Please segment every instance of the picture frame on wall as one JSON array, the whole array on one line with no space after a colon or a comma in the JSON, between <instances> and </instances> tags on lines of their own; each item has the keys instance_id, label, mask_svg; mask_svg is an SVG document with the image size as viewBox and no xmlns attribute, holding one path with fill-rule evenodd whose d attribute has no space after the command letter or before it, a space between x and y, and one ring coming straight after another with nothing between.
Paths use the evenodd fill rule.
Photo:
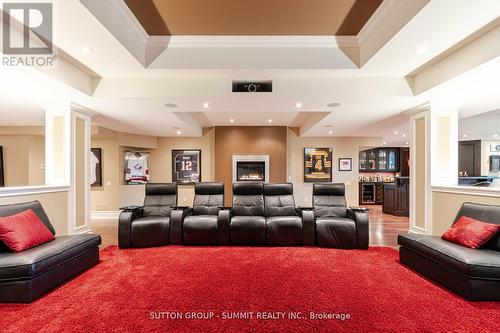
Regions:
<instances>
[{"instance_id":1,"label":"picture frame on wall","mask_svg":"<svg viewBox=\"0 0 500 333\"><path fill-rule=\"evenodd\" d=\"M490 147L490 152L496 152L500 153L500 144L491 144Z\"/></svg>"},{"instance_id":2,"label":"picture frame on wall","mask_svg":"<svg viewBox=\"0 0 500 333\"><path fill-rule=\"evenodd\" d=\"M333 152L332 148L304 148L304 182L314 183L319 182L332 182L332 168Z\"/></svg>"},{"instance_id":3,"label":"picture frame on wall","mask_svg":"<svg viewBox=\"0 0 500 333\"><path fill-rule=\"evenodd\" d=\"M172 150L172 181L178 184L191 184L201 182L201 149L186 149L184 150Z\"/></svg>"},{"instance_id":4,"label":"picture frame on wall","mask_svg":"<svg viewBox=\"0 0 500 333\"><path fill-rule=\"evenodd\" d=\"M139 185L148 183L150 180L149 161L150 153L141 151L125 151L124 154L125 161L124 162L125 167L124 182L125 185Z\"/></svg>"},{"instance_id":5,"label":"picture frame on wall","mask_svg":"<svg viewBox=\"0 0 500 333\"><path fill-rule=\"evenodd\" d=\"M352 158L339 158L339 171L352 171Z\"/></svg>"},{"instance_id":6,"label":"picture frame on wall","mask_svg":"<svg viewBox=\"0 0 500 333\"><path fill-rule=\"evenodd\" d=\"M100 187L103 185L102 178L102 149L100 148L91 148L90 160L91 164L90 175L90 182L92 187Z\"/></svg>"}]
</instances>

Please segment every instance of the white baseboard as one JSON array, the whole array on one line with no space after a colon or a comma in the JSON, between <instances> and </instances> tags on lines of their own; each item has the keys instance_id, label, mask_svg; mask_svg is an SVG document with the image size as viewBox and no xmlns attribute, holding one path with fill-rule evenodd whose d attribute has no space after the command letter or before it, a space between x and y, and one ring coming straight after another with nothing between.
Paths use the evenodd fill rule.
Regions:
<instances>
[{"instance_id":1,"label":"white baseboard","mask_svg":"<svg viewBox=\"0 0 500 333\"><path fill-rule=\"evenodd\" d=\"M92 211L91 214L91 219L118 219L120 214L120 211Z\"/></svg>"}]
</instances>

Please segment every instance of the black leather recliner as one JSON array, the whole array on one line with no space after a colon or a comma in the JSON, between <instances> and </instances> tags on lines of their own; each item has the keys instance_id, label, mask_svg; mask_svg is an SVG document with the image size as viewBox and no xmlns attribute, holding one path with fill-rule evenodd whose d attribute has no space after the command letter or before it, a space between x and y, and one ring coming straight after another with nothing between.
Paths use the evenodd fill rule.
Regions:
<instances>
[{"instance_id":1,"label":"black leather recliner","mask_svg":"<svg viewBox=\"0 0 500 333\"><path fill-rule=\"evenodd\" d=\"M306 212L296 208L293 193L293 186L290 182L283 184L264 184L264 202L266 222L266 245L290 246L309 245L311 236L309 232L313 223L312 216Z\"/></svg>"},{"instance_id":2,"label":"black leather recliner","mask_svg":"<svg viewBox=\"0 0 500 333\"><path fill-rule=\"evenodd\" d=\"M349 249L357 248L360 249L368 249L369 239L368 214L364 212L348 209L345 194L345 185L343 183L331 184L313 184L313 195L316 244L322 247L327 247Z\"/></svg>"},{"instance_id":3,"label":"black leather recliner","mask_svg":"<svg viewBox=\"0 0 500 333\"><path fill-rule=\"evenodd\" d=\"M500 301L500 232L480 249L472 249L444 240L439 236L433 236L409 233L405 235L398 235L398 242L400 246L400 262L442 285L468 300L473 301ZM500 224L500 206L469 203L464 203L456 216L453 225L457 222L460 217L465 216L489 223Z\"/></svg>"},{"instance_id":4,"label":"black leather recliner","mask_svg":"<svg viewBox=\"0 0 500 333\"><path fill-rule=\"evenodd\" d=\"M146 195L144 201L144 207L137 210L121 212L119 219L119 248L130 248L151 247L171 244L171 239L179 239L180 229L171 228L170 223L170 219L172 211L177 204L177 184L173 183L146 184Z\"/></svg>"},{"instance_id":5,"label":"black leather recliner","mask_svg":"<svg viewBox=\"0 0 500 333\"><path fill-rule=\"evenodd\" d=\"M227 211L225 215L222 211L224 204L224 183L197 183L195 186L195 195L193 207L184 214L182 223L183 241L185 245L222 245L229 243L229 215Z\"/></svg>"},{"instance_id":6,"label":"black leather recliner","mask_svg":"<svg viewBox=\"0 0 500 333\"><path fill-rule=\"evenodd\" d=\"M11 252L0 240L0 303L12 302L17 303L29 303L56 287L99 262L99 251L98 247L101 243L101 236L93 234L77 234L79 235L56 236L54 240L49 242L18 253ZM39 201L23 203L0 206L0 216L10 216L30 209L34 211L51 233L55 234L54 228Z\"/></svg>"},{"instance_id":7,"label":"black leather recliner","mask_svg":"<svg viewBox=\"0 0 500 333\"><path fill-rule=\"evenodd\" d=\"M264 187L263 183L242 182L233 184L233 203L230 226L231 238L231 244L236 245L266 245L266 219L264 216L264 200L263 193Z\"/></svg>"}]
</instances>

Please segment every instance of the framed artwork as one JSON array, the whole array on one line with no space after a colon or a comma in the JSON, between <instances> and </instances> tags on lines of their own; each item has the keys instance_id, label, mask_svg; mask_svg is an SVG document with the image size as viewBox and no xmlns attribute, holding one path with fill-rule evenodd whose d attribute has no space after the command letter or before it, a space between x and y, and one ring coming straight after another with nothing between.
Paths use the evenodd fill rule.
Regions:
<instances>
[{"instance_id":1,"label":"framed artwork","mask_svg":"<svg viewBox=\"0 0 500 333\"><path fill-rule=\"evenodd\" d=\"M201 182L201 150L193 149L188 150L172 150L172 181L179 184L190 184L194 183Z\"/></svg>"},{"instance_id":2,"label":"framed artwork","mask_svg":"<svg viewBox=\"0 0 500 333\"><path fill-rule=\"evenodd\" d=\"M339 171L352 171L352 158L339 158Z\"/></svg>"},{"instance_id":3,"label":"framed artwork","mask_svg":"<svg viewBox=\"0 0 500 333\"><path fill-rule=\"evenodd\" d=\"M4 147L0 146L0 187L5 187L4 171L3 162L3 148Z\"/></svg>"},{"instance_id":4,"label":"framed artwork","mask_svg":"<svg viewBox=\"0 0 500 333\"><path fill-rule=\"evenodd\" d=\"M333 157L332 148L304 148L304 182L332 182L332 159Z\"/></svg>"},{"instance_id":5,"label":"framed artwork","mask_svg":"<svg viewBox=\"0 0 500 333\"><path fill-rule=\"evenodd\" d=\"M149 164L149 152L141 152L125 151L125 184L130 185L143 184L148 183L150 179Z\"/></svg>"},{"instance_id":6,"label":"framed artwork","mask_svg":"<svg viewBox=\"0 0 500 333\"><path fill-rule=\"evenodd\" d=\"M101 148L91 148L90 160L91 164L90 176L91 180L91 186L94 187L100 187L103 185L102 180L102 152Z\"/></svg>"},{"instance_id":7,"label":"framed artwork","mask_svg":"<svg viewBox=\"0 0 500 333\"><path fill-rule=\"evenodd\" d=\"M491 144L490 147L490 152L500 152L500 145L498 144Z\"/></svg>"}]
</instances>

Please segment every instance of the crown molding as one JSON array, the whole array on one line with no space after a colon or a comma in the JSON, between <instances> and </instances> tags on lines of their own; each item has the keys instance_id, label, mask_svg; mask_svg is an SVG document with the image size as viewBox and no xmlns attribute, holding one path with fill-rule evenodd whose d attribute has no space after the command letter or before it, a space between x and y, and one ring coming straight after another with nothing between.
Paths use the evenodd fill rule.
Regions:
<instances>
[{"instance_id":1,"label":"crown molding","mask_svg":"<svg viewBox=\"0 0 500 333\"><path fill-rule=\"evenodd\" d=\"M328 36L324 35L318 36L297 36L293 35L283 36L231 36L227 35L221 36L212 35L194 36L180 36L149 36L147 44L148 47L163 47L196 48L206 48L243 47L256 48L262 47L265 48L287 48L334 47L334 48L347 47L359 47L358 41L355 36Z\"/></svg>"},{"instance_id":2,"label":"crown molding","mask_svg":"<svg viewBox=\"0 0 500 333\"><path fill-rule=\"evenodd\" d=\"M367 41L377 28L386 18L392 10L396 7L400 0L384 0L374 13L369 19L360 31L356 37L360 46L361 46Z\"/></svg>"}]
</instances>

